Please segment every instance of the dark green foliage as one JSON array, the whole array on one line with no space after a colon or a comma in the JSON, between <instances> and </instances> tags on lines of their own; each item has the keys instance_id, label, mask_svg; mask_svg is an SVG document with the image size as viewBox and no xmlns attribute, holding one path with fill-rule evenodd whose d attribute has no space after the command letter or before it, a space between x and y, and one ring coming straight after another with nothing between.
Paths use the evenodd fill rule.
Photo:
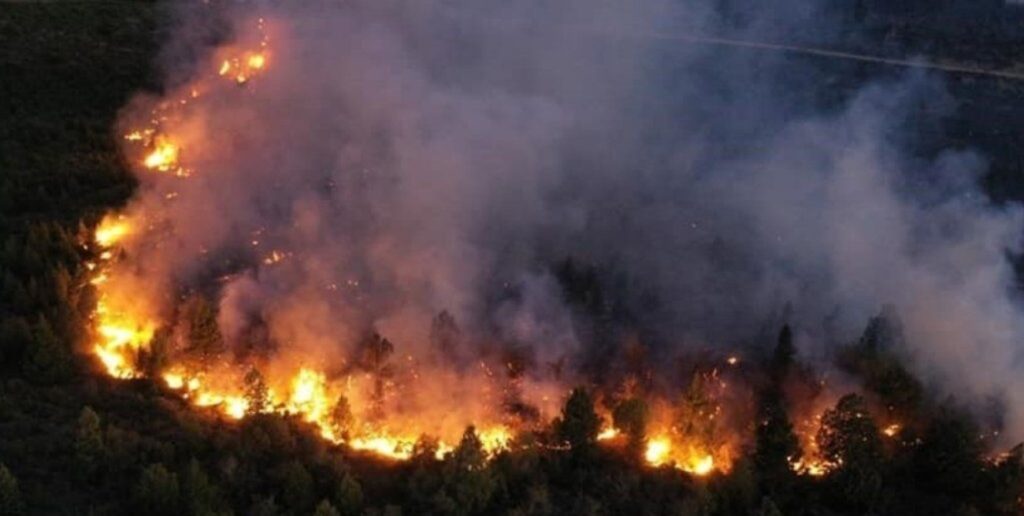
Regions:
<instances>
[{"instance_id":1,"label":"dark green foliage","mask_svg":"<svg viewBox=\"0 0 1024 516\"><path fill-rule=\"evenodd\" d=\"M771 498L765 497L763 500L758 512L758 516L783 516L783 514L776 504L775 504Z\"/></svg>"},{"instance_id":2,"label":"dark green foliage","mask_svg":"<svg viewBox=\"0 0 1024 516\"><path fill-rule=\"evenodd\" d=\"M897 317L890 309L872 319L858 343L842 350L838 360L840 366L864 379L865 387L876 395L892 416L897 419L914 419L924 397L924 389L920 382L905 368L899 359L897 352L904 346L901 327Z\"/></svg>"},{"instance_id":3,"label":"dark green foliage","mask_svg":"<svg viewBox=\"0 0 1024 516\"><path fill-rule=\"evenodd\" d=\"M782 397L774 390L759 399L754 451L738 460L729 476L695 480L675 470L640 467L620 452L593 445L600 425L591 396L580 388L573 392L555 424L518 439L515 449L487 460L476 432L470 428L446 460L436 460L437 441L426 436L417 444L412 461L394 464L322 442L310 425L293 418L261 414L236 424L199 412L147 381L116 382L83 372L96 365L85 355L90 337L86 324L97 293L88 285L85 263L97 259L87 235L103 213L124 203L134 184L118 153L113 121L130 94L153 81L150 69L159 35L157 21L177 19L163 12L163 2L6 2L0 14L0 408L0 515L27 514L260 515L537 514L861 514L871 510L889 514L1019 514L1024 475L1020 448L993 461L970 417L949 408L934 409L923 387L900 362L904 336L891 309L871 321L861 340L840 353L840 366L861 379L878 417L920 422L911 445L896 440L882 447L864 400L846 398L827 416L822 441L829 457L845 459L842 467L821 481L792 476L783 462L795 448ZM569 260L556 270L569 304L596 322L589 328L602 344L617 345L616 325L628 319L614 287L601 269ZM196 360L207 360L225 352L213 301L197 295L187 303L176 328L160 330L149 351L138 356L140 368L154 376L165 366L172 336L183 336ZM713 440L717 432L707 416L717 409L699 374L683 395L677 419L680 435ZM366 341L358 366L375 375L382 396L395 346L376 334ZM633 454L642 444L648 411L640 399L622 401L613 412L614 424L630 437ZM768 365L773 390L796 369L792 331L782 330ZM435 320L430 339L440 358L459 355L461 334L453 318L443 311ZM266 385L255 369L246 380L251 407L265 406ZM352 423L351 406L341 397L331 417L341 436ZM647 351L639 345L623 353L628 370L641 371L647 364Z\"/></svg>"},{"instance_id":4,"label":"dark green foliage","mask_svg":"<svg viewBox=\"0 0 1024 516\"><path fill-rule=\"evenodd\" d=\"M593 400L587 391L582 388L577 388L572 391L563 408L561 416L556 424L556 435L560 441L567 444L574 450L582 451L593 447L600 429L601 420L595 411Z\"/></svg>"},{"instance_id":5,"label":"dark green foliage","mask_svg":"<svg viewBox=\"0 0 1024 516\"><path fill-rule=\"evenodd\" d=\"M179 505L180 495L179 484L177 475L167 470L163 464L156 463L145 468L141 473L135 493L137 510L141 514L150 514L160 516L173 516L179 514Z\"/></svg>"},{"instance_id":6,"label":"dark green foliage","mask_svg":"<svg viewBox=\"0 0 1024 516\"><path fill-rule=\"evenodd\" d=\"M790 327L787 323L782 328L778 337L776 346L773 351L771 361L771 372L774 378L779 379L783 378L793 364L795 359L796 351L793 341L793 335Z\"/></svg>"},{"instance_id":7,"label":"dark green foliage","mask_svg":"<svg viewBox=\"0 0 1024 516\"><path fill-rule=\"evenodd\" d=\"M277 475L280 480L281 492L281 500L286 506L296 511L304 513L311 509L314 502L314 489L313 478L301 462L291 461L286 464Z\"/></svg>"},{"instance_id":8,"label":"dark green foliage","mask_svg":"<svg viewBox=\"0 0 1024 516\"><path fill-rule=\"evenodd\" d=\"M37 383L44 384L51 384L67 380L72 370L72 359L69 351L54 332L46 319L40 319L33 329L31 342L27 351L24 356L23 372L26 377Z\"/></svg>"},{"instance_id":9,"label":"dark green foliage","mask_svg":"<svg viewBox=\"0 0 1024 516\"><path fill-rule=\"evenodd\" d=\"M260 497L250 506L246 513L252 516L276 516L281 514L280 508L275 501L274 497L270 496L271 497Z\"/></svg>"},{"instance_id":10,"label":"dark green foliage","mask_svg":"<svg viewBox=\"0 0 1024 516\"><path fill-rule=\"evenodd\" d=\"M0 516L19 516L23 514L24 506L17 480L4 464L0 464Z\"/></svg>"},{"instance_id":11,"label":"dark green foliage","mask_svg":"<svg viewBox=\"0 0 1024 516\"><path fill-rule=\"evenodd\" d=\"M432 503L437 512L456 514L478 514L488 507L497 486L495 477L487 466L487 456L482 444L472 425L466 429L459 444L445 463L443 488L434 495Z\"/></svg>"},{"instance_id":12,"label":"dark green foliage","mask_svg":"<svg viewBox=\"0 0 1024 516\"><path fill-rule=\"evenodd\" d=\"M883 466L882 445L879 430L869 412L863 398L855 394L848 394L840 399L835 408L827 410L823 416L817 439L823 458L837 466L831 476L837 497L847 506L871 510L880 500L883 478Z\"/></svg>"},{"instance_id":13,"label":"dark green foliage","mask_svg":"<svg viewBox=\"0 0 1024 516\"><path fill-rule=\"evenodd\" d=\"M341 516L341 513L327 500L322 500L316 507L314 512L314 516Z\"/></svg>"},{"instance_id":14,"label":"dark green foliage","mask_svg":"<svg viewBox=\"0 0 1024 516\"><path fill-rule=\"evenodd\" d=\"M363 495L362 488L357 479L350 473L346 471L337 484L336 490L332 498L339 513L344 516L350 516L359 514L363 505Z\"/></svg>"},{"instance_id":15,"label":"dark green foliage","mask_svg":"<svg viewBox=\"0 0 1024 516\"><path fill-rule=\"evenodd\" d=\"M193 458L189 462L181 476L181 488L182 506L185 514L193 516L204 516L216 513L221 505L219 490L211 481L199 462Z\"/></svg>"},{"instance_id":16,"label":"dark green foliage","mask_svg":"<svg viewBox=\"0 0 1024 516\"><path fill-rule=\"evenodd\" d=\"M643 452L646 441L646 434L649 412L646 402L639 398L629 398L619 403L612 412L614 426L627 437L627 442L631 455L638 458Z\"/></svg>"},{"instance_id":17,"label":"dark green foliage","mask_svg":"<svg viewBox=\"0 0 1024 516\"><path fill-rule=\"evenodd\" d=\"M920 483L927 485L929 489L947 496L962 497L976 492L980 486L984 452L984 445L979 436L980 431L967 414L949 406L944 406L930 423L922 436L920 445L916 447L912 460L914 474Z\"/></svg>"},{"instance_id":18,"label":"dark green foliage","mask_svg":"<svg viewBox=\"0 0 1024 516\"><path fill-rule=\"evenodd\" d=\"M78 420L74 443L75 455L83 472L87 475L93 475L101 465L105 457L105 450L99 417L90 407L86 406L82 410Z\"/></svg>"},{"instance_id":19,"label":"dark green foliage","mask_svg":"<svg viewBox=\"0 0 1024 516\"><path fill-rule=\"evenodd\" d=\"M753 460L764 491L775 494L787 491L795 480L790 464L799 459L801 450L781 396L774 388L762 396L759 403L755 431L755 447Z\"/></svg>"}]
</instances>

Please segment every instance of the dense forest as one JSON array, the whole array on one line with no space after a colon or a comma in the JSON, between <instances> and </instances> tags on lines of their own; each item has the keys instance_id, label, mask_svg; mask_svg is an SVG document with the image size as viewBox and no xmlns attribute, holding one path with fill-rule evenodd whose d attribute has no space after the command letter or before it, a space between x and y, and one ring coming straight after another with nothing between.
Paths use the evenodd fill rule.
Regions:
<instances>
[{"instance_id":1,"label":"dense forest","mask_svg":"<svg viewBox=\"0 0 1024 516\"><path fill-rule=\"evenodd\" d=\"M862 392L844 395L824 413L816 438L823 457L836 466L823 475L798 474L791 466L801 452L786 402L792 388L814 390L819 381L815 366L795 351L789 326L772 327L745 365L756 394L753 436L728 474L691 475L670 466L651 467L642 460L648 411L641 399L608 400L588 384L573 390L557 418L514 438L507 448L489 457L473 427L468 427L456 448L438 458L436 441L424 435L407 461L393 461L322 440L312 426L295 417L262 413L239 421L196 409L153 380L112 380L85 350L89 319L96 301L86 266L98 252L90 235L105 213L126 203L135 185L112 129L120 109L135 91L159 88L155 59L166 25L165 7L157 2L0 2L0 471L0 515L43 514L259 515L538 514L1017 514L1024 510L1024 448L995 449L987 432L992 426L949 398L937 398L903 366L895 349L901 336L898 318L886 312L866 323L863 336L839 349L833 366L861 382ZM994 132L984 112L964 111L943 123L956 145L976 144L993 151L995 175L988 177L995 196L1015 199L1023 190L1019 161L1004 150L1015 149L1016 135ZM555 265L568 302L601 319L608 304L591 268L569 262ZM992 81L971 90L975 95L1000 95L998 100L964 97L963 106L996 104L1018 93L1020 86ZM600 445L597 433L609 422L626 437L618 446ZM885 438L882 419L905 421L898 438ZM1018 99L993 116L1009 117L1024 108ZM865 76L875 71L860 67L837 73ZM879 34L898 33L898 21Z\"/></svg>"}]
</instances>

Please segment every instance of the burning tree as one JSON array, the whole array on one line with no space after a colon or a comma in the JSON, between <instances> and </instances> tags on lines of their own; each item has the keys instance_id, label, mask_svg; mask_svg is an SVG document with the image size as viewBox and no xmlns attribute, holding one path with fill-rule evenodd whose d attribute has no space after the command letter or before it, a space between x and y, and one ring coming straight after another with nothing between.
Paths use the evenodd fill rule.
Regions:
<instances>
[{"instance_id":1,"label":"burning tree","mask_svg":"<svg viewBox=\"0 0 1024 516\"><path fill-rule=\"evenodd\" d=\"M268 388L262 374L255 368L251 368L246 374L244 380L245 385L246 415L252 415L267 411L270 407L270 400Z\"/></svg>"},{"instance_id":2,"label":"burning tree","mask_svg":"<svg viewBox=\"0 0 1024 516\"><path fill-rule=\"evenodd\" d=\"M601 419L595 411L593 400L585 388L577 387L570 394L563 408L561 417L554 423L555 433L560 442L566 444L575 452L583 453L589 450L595 443L600 429Z\"/></svg>"},{"instance_id":3,"label":"burning tree","mask_svg":"<svg viewBox=\"0 0 1024 516\"><path fill-rule=\"evenodd\" d=\"M388 361L394 351L394 346L388 339L381 337L378 333L373 333L363 342L360 363L361 367L373 377L372 407L370 412L372 419L383 418L384 410L386 383L392 374L392 370L389 366Z\"/></svg>"},{"instance_id":4,"label":"burning tree","mask_svg":"<svg viewBox=\"0 0 1024 516\"><path fill-rule=\"evenodd\" d=\"M883 451L880 431L869 412L865 401L860 395L848 394L840 399L835 408L826 411L822 419L822 425L818 432L817 439L823 458L834 466L833 479L846 503L870 509L878 500L881 493L883 477L882 465Z\"/></svg>"}]
</instances>

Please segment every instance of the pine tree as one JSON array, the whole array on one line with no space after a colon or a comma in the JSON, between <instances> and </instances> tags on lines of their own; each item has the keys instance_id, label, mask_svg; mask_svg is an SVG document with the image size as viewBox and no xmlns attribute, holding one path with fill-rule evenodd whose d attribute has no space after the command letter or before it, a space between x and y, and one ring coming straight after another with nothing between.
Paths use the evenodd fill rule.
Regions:
<instances>
[{"instance_id":1,"label":"pine tree","mask_svg":"<svg viewBox=\"0 0 1024 516\"><path fill-rule=\"evenodd\" d=\"M300 461L293 461L284 466L281 472L282 480L282 500L287 508L295 513L304 513L308 511L314 500L314 487L312 477Z\"/></svg>"},{"instance_id":2,"label":"pine tree","mask_svg":"<svg viewBox=\"0 0 1024 516\"><path fill-rule=\"evenodd\" d=\"M320 502L317 506L314 512L314 516L341 516L341 514L329 501L325 499Z\"/></svg>"},{"instance_id":3,"label":"pine tree","mask_svg":"<svg viewBox=\"0 0 1024 516\"><path fill-rule=\"evenodd\" d=\"M627 444L631 454L638 459L643 452L646 441L646 434L649 412L646 402L639 398L630 398L619 403L615 408L612 415L614 426L627 437Z\"/></svg>"},{"instance_id":4,"label":"pine tree","mask_svg":"<svg viewBox=\"0 0 1024 516\"><path fill-rule=\"evenodd\" d=\"M211 483L209 478L197 460L193 458L186 467L181 482L182 506L186 509L186 513L195 516L204 516L214 514L216 509L217 501L219 495L215 486Z\"/></svg>"},{"instance_id":5,"label":"pine tree","mask_svg":"<svg viewBox=\"0 0 1024 516\"><path fill-rule=\"evenodd\" d=\"M449 460L446 475L446 489L457 507L466 514L482 513L487 506L496 486L493 476L487 467L487 455L474 427L470 426L465 431L461 440Z\"/></svg>"},{"instance_id":6,"label":"pine tree","mask_svg":"<svg viewBox=\"0 0 1024 516\"><path fill-rule=\"evenodd\" d=\"M361 363L362 367L374 377L373 406L371 413L371 418L379 418L383 416L386 380L391 374L391 369L387 363L394 350L394 344L374 332L363 344Z\"/></svg>"},{"instance_id":7,"label":"pine tree","mask_svg":"<svg viewBox=\"0 0 1024 516\"><path fill-rule=\"evenodd\" d=\"M82 410L78 419L74 444L75 454L84 474L89 475L94 474L102 462L105 449L102 434L100 417L87 405Z\"/></svg>"},{"instance_id":8,"label":"pine tree","mask_svg":"<svg viewBox=\"0 0 1024 516\"><path fill-rule=\"evenodd\" d=\"M781 381L792 367L796 353L795 347L793 343L793 336L792 331L789 325L785 324L780 331L776 346L773 351L771 361L771 374L775 382Z\"/></svg>"},{"instance_id":9,"label":"pine tree","mask_svg":"<svg viewBox=\"0 0 1024 516\"><path fill-rule=\"evenodd\" d=\"M473 426L469 426L464 432L459 444L454 451L451 460L458 470L472 471L482 469L486 464L486 460L487 456L482 443Z\"/></svg>"},{"instance_id":10,"label":"pine tree","mask_svg":"<svg viewBox=\"0 0 1024 516\"><path fill-rule=\"evenodd\" d=\"M161 516L171 516L179 514L179 505L180 493L177 475L167 470L162 464L156 463L143 470L136 491L136 505L139 514L147 514Z\"/></svg>"},{"instance_id":11,"label":"pine tree","mask_svg":"<svg viewBox=\"0 0 1024 516\"><path fill-rule=\"evenodd\" d=\"M763 490L768 493L774 494L783 492L793 479L791 463L799 459L800 451L799 442L794 432L782 399L778 391L773 389L761 396L759 403L756 426L754 461Z\"/></svg>"},{"instance_id":12,"label":"pine tree","mask_svg":"<svg viewBox=\"0 0 1024 516\"><path fill-rule=\"evenodd\" d=\"M186 303L185 313L187 318L187 331L188 351L205 362L210 360L224 351L225 347L217 320L216 308L204 296L194 295Z\"/></svg>"},{"instance_id":13,"label":"pine tree","mask_svg":"<svg viewBox=\"0 0 1024 516\"><path fill-rule=\"evenodd\" d=\"M26 377L37 383L44 384L57 383L67 379L72 371L72 364L69 352L59 339L46 319L40 317L33 329L32 336L32 343L24 356L23 371Z\"/></svg>"},{"instance_id":14,"label":"pine tree","mask_svg":"<svg viewBox=\"0 0 1024 516\"><path fill-rule=\"evenodd\" d=\"M363 504L363 494L361 485L358 481L351 473L346 471L339 482L334 494L334 504L338 508L338 512L345 516L354 516L361 513Z\"/></svg>"},{"instance_id":15,"label":"pine tree","mask_svg":"<svg viewBox=\"0 0 1024 516\"><path fill-rule=\"evenodd\" d=\"M432 346L438 353L441 357L452 357L457 353L459 341L461 334L460 330L453 316L448 311L442 311L432 321L429 339Z\"/></svg>"},{"instance_id":16,"label":"pine tree","mask_svg":"<svg viewBox=\"0 0 1024 516\"><path fill-rule=\"evenodd\" d=\"M0 463L0 516L20 516L24 511L24 505L17 479L7 468L4 464Z\"/></svg>"},{"instance_id":17,"label":"pine tree","mask_svg":"<svg viewBox=\"0 0 1024 516\"><path fill-rule=\"evenodd\" d=\"M246 408L247 415L253 415L261 413L267 410L270 404L269 395L269 391L261 373L255 368L251 368L244 377L245 390L244 391L244 396L247 403Z\"/></svg>"},{"instance_id":18,"label":"pine tree","mask_svg":"<svg viewBox=\"0 0 1024 516\"><path fill-rule=\"evenodd\" d=\"M336 438L347 439L355 422L347 397L340 395L337 400L332 409L330 419L331 428Z\"/></svg>"},{"instance_id":19,"label":"pine tree","mask_svg":"<svg viewBox=\"0 0 1024 516\"><path fill-rule=\"evenodd\" d=\"M556 434L559 440L567 444L574 450L585 450L593 446L600 429L601 420L595 411L593 400L585 389L578 387L573 390L563 408L561 417L557 420L555 426Z\"/></svg>"},{"instance_id":20,"label":"pine tree","mask_svg":"<svg viewBox=\"0 0 1024 516\"><path fill-rule=\"evenodd\" d=\"M823 458L836 466L831 476L838 495L849 506L863 510L871 510L880 499L882 486L882 443L878 427L869 413L863 398L855 394L848 394L839 400L835 408L827 410L822 417L822 423L816 437Z\"/></svg>"}]
</instances>

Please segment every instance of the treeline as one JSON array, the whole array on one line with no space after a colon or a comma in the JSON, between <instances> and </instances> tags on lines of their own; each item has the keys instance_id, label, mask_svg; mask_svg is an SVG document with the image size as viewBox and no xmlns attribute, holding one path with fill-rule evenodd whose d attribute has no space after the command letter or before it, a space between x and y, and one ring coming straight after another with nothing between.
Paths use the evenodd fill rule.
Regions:
<instances>
[{"instance_id":1,"label":"treeline","mask_svg":"<svg viewBox=\"0 0 1024 516\"><path fill-rule=\"evenodd\" d=\"M1018 514L1024 490L1024 466L1020 447L997 457L990 456L980 428L953 403L931 401L917 383L879 343L892 325L883 318L872 321L862 339L843 350L843 368L862 379L865 391L843 396L823 414L816 436L821 458L832 466L824 476L798 475L792 467L803 453L794 429L788 397L796 385L817 381L795 354L788 328L782 330L773 351L756 366L764 371L752 437L729 473L695 477L669 466L654 468L644 462L648 410L642 398L621 399L612 409L612 422L626 438L626 445L609 446L596 440L602 425L591 390L574 389L560 415L543 428L518 435L506 450L489 459L475 430L470 426L454 450L437 459L437 440L422 436L409 461L395 462L324 442L314 428L296 418L267 414L253 415L239 422L224 419L215 411L200 411L148 380L124 382L88 375L68 385L44 388L21 379L6 379L0 387L0 459L0 514L143 514L168 515L257 514L261 515L352 514ZM897 418L903 424L896 439L884 434L883 422Z\"/></svg>"}]
</instances>

